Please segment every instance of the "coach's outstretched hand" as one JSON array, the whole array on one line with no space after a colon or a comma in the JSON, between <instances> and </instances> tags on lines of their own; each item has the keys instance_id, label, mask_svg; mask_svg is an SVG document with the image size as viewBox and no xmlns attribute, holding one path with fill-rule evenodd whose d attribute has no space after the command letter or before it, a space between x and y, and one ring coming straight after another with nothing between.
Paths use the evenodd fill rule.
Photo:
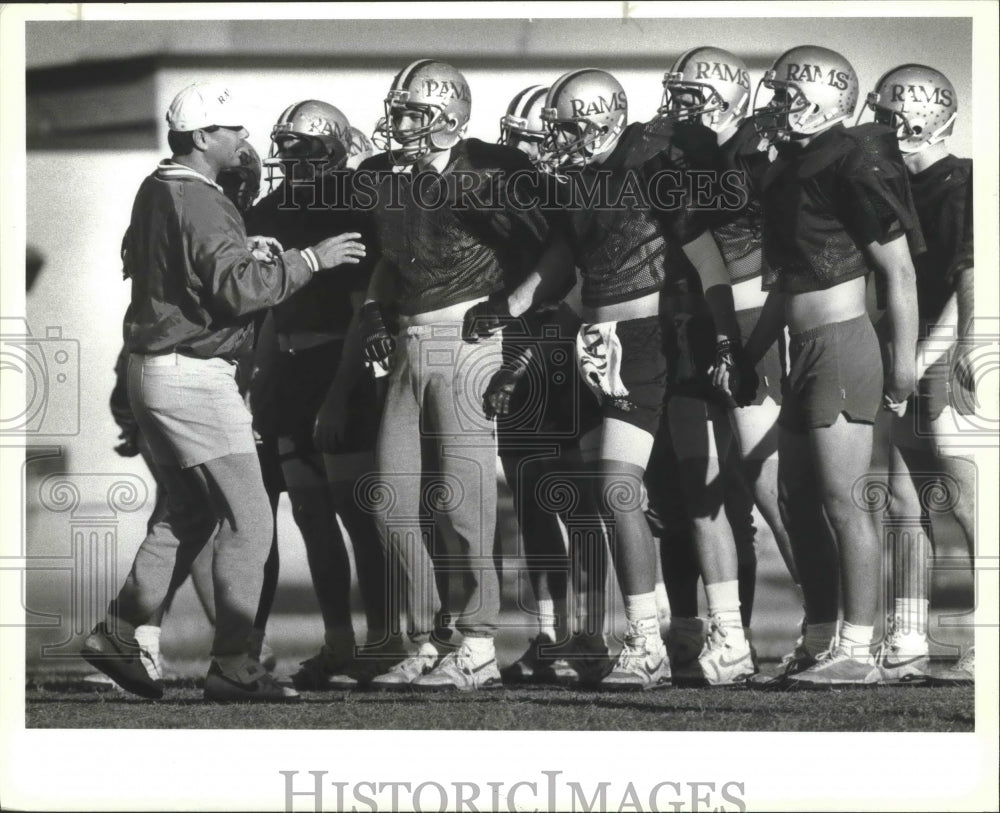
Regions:
<instances>
[{"instance_id":1,"label":"coach's outstretched hand","mask_svg":"<svg viewBox=\"0 0 1000 813\"><path fill-rule=\"evenodd\" d=\"M473 306L466 312L463 324L462 336L465 341L474 343L482 338L486 338L502 328L512 317L509 309L506 292L501 291L491 295L488 299Z\"/></svg>"},{"instance_id":2,"label":"coach's outstretched hand","mask_svg":"<svg viewBox=\"0 0 1000 813\"><path fill-rule=\"evenodd\" d=\"M360 331L362 339L362 353L365 360L372 363L381 363L387 361L394 351L396 343L387 326L381 306L376 302L368 302L363 305L359 313L360 325Z\"/></svg>"},{"instance_id":3,"label":"coach's outstretched hand","mask_svg":"<svg viewBox=\"0 0 1000 813\"><path fill-rule=\"evenodd\" d=\"M366 255L366 248L360 240L361 233L349 232L325 239L310 248L318 260L320 270L331 269L344 264L358 264Z\"/></svg>"},{"instance_id":4,"label":"coach's outstretched hand","mask_svg":"<svg viewBox=\"0 0 1000 813\"><path fill-rule=\"evenodd\" d=\"M756 396L759 383L759 377L754 366L744 351L739 341L726 338L718 341L716 349L716 359L712 370L713 384L731 397L737 406L742 407L751 404Z\"/></svg>"}]
</instances>

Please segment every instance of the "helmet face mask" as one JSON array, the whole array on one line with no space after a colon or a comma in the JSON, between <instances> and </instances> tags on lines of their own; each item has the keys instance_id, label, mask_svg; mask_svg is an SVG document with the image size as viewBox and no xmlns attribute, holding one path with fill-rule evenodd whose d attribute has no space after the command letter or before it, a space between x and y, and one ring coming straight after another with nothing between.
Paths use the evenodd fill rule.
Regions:
<instances>
[{"instance_id":1,"label":"helmet face mask","mask_svg":"<svg viewBox=\"0 0 1000 813\"><path fill-rule=\"evenodd\" d=\"M500 133L499 144L514 147L526 154L533 163L540 159L542 145L546 137L546 127L541 115L548 89L542 86L531 86L518 93L508 106L507 113L500 119Z\"/></svg>"},{"instance_id":2,"label":"helmet face mask","mask_svg":"<svg viewBox=\"0 0 1000 813\"><path fill-rule=\"evenodd\" d=\"M866 109L873 112L875 121L896 131L902 153L917 153L951 136L957 113L957 95L951 82L940 72L927 66L910 64L894 68L881 77L874 91L867 95L865 107L859 117L859 122Z\"/></svg>"},{"instance_id":3,"label":"helmet face mask","mask_svg":"<svg viewBox=\"0 0 1000 813\"><path fill-rule=\"evenodd\" d=\"M728 51L712 47L698 47L687 52L677 59L671 70L664 74L663 83L664 93L657 115L657 120L682 122L697 120L717 133L724 131L740 121L746 113L750 96L749 74L743 61Z\"/></svg>"},{"instance_id":4,"label":"helmet face mask","mask_svg":"<svg viewBox=\"0 0 1000 813\"><path fill-rule=\"evenodd\" d=\"M385 117L378 122L372 139L378 148L388 153L393 163L399 165L411 164L432 153L448 150L461 140L471 114L471 94L464 76L450 65L432 60L419 60L398 73L384 101Z\"/></svg>"},{"instance_id":5,"label":"helmet face mask","mask_svg":"<svg viewBox=\"0 0 1000 813\"><path fill-rule=\"evenodd\" d=\"M613 150L627 123L627 98L621 84L607 72L595 68L569 72L556 81L549 90L541 115L547 132L542 142L538 166L545 171L557 175L562 168L585 167L596 158Z\"/></svg>"},{"instance_id":6,"label":"helmet face mask","mask_svg":"<svg viewBox=\"0 0 1000 813\"><path fill-rule=\"evenodd\" d=\"M221 171L217 178L217 183L221 186L226 197L230 199L240 212L245 214L251 207L260 193L263 172L261 159L255 149L247 142L239 152L240 165L236 167L229 167Z\"/></svg>"},{"instance_id":7,"label":"helmet face mask","mask_svg":"<svg viewBox=\"0 0 1000 813\"><path fill-rule=\"evenodd\" d=\"M272 129L270 151L264 162L269 186L272 190L285 176L301 180L311 179L325 171L341 168L345 164L350 138L350 125L346 117L337 107L318 100L309 100L289 106L281 115Z\"/></svg>"},{"instance_id":8,"label":"helmet face mask","mask_svg":"<svg viewBox=\"0 0 1000 813\"><path fill-rule=\"evenodd\" d=\"M767 140L799 140L818 134L852 116L858 100L859 85L856 72L843 56L831 50L817 46L799 46L781 55L759 83L754 102L754 122L759 134ZM771 98L762 105L767 91L771 91Z\"/></svg>"}]
</instances>

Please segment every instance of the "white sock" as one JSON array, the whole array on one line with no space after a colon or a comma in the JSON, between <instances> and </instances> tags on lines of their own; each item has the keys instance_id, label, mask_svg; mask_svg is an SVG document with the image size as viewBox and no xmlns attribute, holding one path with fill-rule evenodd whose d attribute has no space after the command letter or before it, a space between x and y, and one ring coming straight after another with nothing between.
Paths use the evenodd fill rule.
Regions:
<instances>
[{"instance_id":1,"label":"white sock","mask_svg":"<svg viewBox=\"0 0 1000 813\"><path fill-rule=\"evenodd\" d=\"M669 618L671 614L671 610L669 600L663 580L656 582L654 589L654 593L657 609L657 613L660 618L666 617Z\"/></svg>"},{"instance_id":2,"label":"white sock","mask_svg":"<svg viewBox=\"0 0 1000 813\"><path fill-rule=\"evenodd\" d=\"M705 585L709 614L714 617L718 624L725 627L729 631L737 628L742 635L743 624L740 614L739 587L738 579L729 581Z\"/></svg>"},{"instance_id":3,"label":"white sock","mask_svg":"<svg viewBox=\"0 0 1000 813\"><path fill-rule=\"evenodd\" d=\"M916 598L895 598L894 603L894 610L895 632L904 635L918 635L926 638L929 610L929 600Z\"/></svg>"},{"instance_id":4,"label":"white sock","mask_svg":"<svg viewBox=\"0 0 1000 813\"><path fill-rule=\"evenodd\" d=\"M645 594L627 595L624 598L626 619L631 624L646 619L657 619L657 608L654 592L644 593Z\"/></svg>"},{"instance_id":5,"label":"white sock","mask_svg":"<svg viewBox=\"0 0 1000 813\"><path fill-rule=\"evenodd\" d=\"M537 601L539 632L548 636L552 641L556 641L555 624L556 626L555 604L554 599L538 599Z\"/></svg>"},{"instance_id":6,"label":"white sock","mask_svg":"<svg viewBox=\"0 0 1000 813\"><path fill-rule=\"evenodd\" d=\"M869 659L874 630L873 626L854 625L845 621L841 624L839 645L851 658L859 660L865 660Z\"/></svg>"},{"instance_id":7,"label":"white sock","mask_svg":"<svg viewBox=\"0 0 1000 813\"><path fill-rule=\"evenodd\" d=\"M425 641L419 645L418 649L416 654L423 657L429 657L436 658L439 653L436 647L429 641Z\"/></svg>"},{"instance_id":8,"label":"white sock","mask_svg":"<svg viewBox=\"0 0 1000 813\"><path fill-rule=\"evenodd\" d=\"M820 623L807 623L804 644L806 651L814 657L821 654L830 648L831 641L837 636L837 621Z\"/></svg>"},{"instance_id":9,"label":"white sock","mask_svg":"<svg viewBox=\"0 0 1000 813\"><path fill-rule=\"evenodd\" d=\"M494 640L492 637L478 636L465 636L463 640L463 645L465 645L472 654L473 663L480 664L495 659L495 653Z\"/></svg>"},{"instance_id":10,"label":"white sock","mask_svg":"<svg viewBox=\"0 0 1000 813\"><path fill-rule=\"evenodd\" d=\"M135 637L140 646L148 651L159 651L159 646L162 628L160 626L148 625L143 625L135 628Z\"/></svg>"}]
</instances>

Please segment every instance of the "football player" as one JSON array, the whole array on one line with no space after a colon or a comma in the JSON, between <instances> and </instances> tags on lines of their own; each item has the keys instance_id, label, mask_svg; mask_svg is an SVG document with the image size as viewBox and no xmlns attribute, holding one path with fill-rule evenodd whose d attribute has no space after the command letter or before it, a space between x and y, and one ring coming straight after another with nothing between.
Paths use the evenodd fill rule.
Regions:
<instances>
[{"instance_id":1,"label":"football player","mask_svg":"<svg viewBox=\"0 0 1000 813\"><path fill-rule=\"evenodd\" d=\"M318 654L304 661L291 680L298 689L353 688L363 676L363 664L355 663L356 643L350 607L351 568L346 546L337 518L341 518L352 544L370 643L383 642L386 636L385 562L371 515L361 510L352 496L356 480L370 470L378 412L372 380L356 375L356 387L345 383L339 394L350 407L337 413L348 429L319 449L313 439L317 417L345 356L353 365L356 353L345 353L345 337L353 314L352 299L359 300L371 270L365 262L347 273L325 277L302 296L293 296L271 311L273 335L268 376L263 374L257 388L272 399L274 430L277 437L277 453L296 524L302 533L313 583L324 623L324 642ZM287 248L308 245L320 236L337 232L340 226L357 225L348 208L346 163L350 141L349 122L339 109L321 100L305 100L286 107L272 129L270 154L267 162L273 189L247 213L248 229L275 237ZM326 467L323 452L331 453L330 467Z\"/></svg>"},{"instance_id":2,"label":"football player","mask_svg":"<svg viewBox=\"0 0 1000 813\"><path fill-rule=\"evenodd\" d=\"M866 107L874 112L875 121L895 130L909 175L914 201L928 250L915 258L920 337L917 347L917 389L902 415L892 414L890 465L891 501L888 514L898 522L906 518L919 518L920 528L898 536L892 552L895 590L890 626L880 662L886 681L900 681L929 678L939 682L973 683L974 649L970 648L954 667L944 670L930 669L927 635L929 600L928 553L934 542L926 495L935 479L946 489L947 499L968 546L970 557L974 556L975 468L970 460L949 448L959 415L972 414L975 400L971 377L954 371L961 356L958 339L969 334L973 299L973 261L972 161L951 155L947 144L958 112L957 95L951 81L937 69L909 63L887 71L868 95Z\"/></svg>"},{"instance_id":3,"label":"football player","mask_svg":"<svg viewBox=\"0 0 1000 813\"><path fill-rule=\"evenodd\" d=\"M894 403L905 400L913 390L916 328L916 300L909 240L922 247L901 160L894 160L878 134L857 134L843 125L854 112L858 96L858 75L843 55L819 46L801 46L782 53L758 85L758 100L771 99L754 111L758 128L779 152L762 183L764 284L769 293L747 348L752 359L760 360L786 323L790 332L790 372L779 415L779 487L782 509L804 591L807 625L803 651L787 667L789 685L818 688L878 683L881 676L870 652L878 601L881 547L870 519L852 497L853 486L869 472L874 424L884 395ZM871 267L885 278L891 330L892 361L883 378L879 342L866 310L866 278ZM842 595L843 623L836 628Z\"/></svg>"},{"instance_id":4,"label":"football player","mask_svg":"<svg viewBox=\"0 0 1000 813\"><path fill-rule=\"evenodd\" d=\"M662 408L666 370L658 311L660 290L665 278L677 270L667 262L668 247L676 242L697 270L707 294L718 337L718 364L733 365L733 337L737 336L731 303L719 290L728 286L724 264L712 237L692 215L684 191L683 174L670 161L663 140L651 135L642 123L627 126L628 104L624 89L615 77L600 69L583 69L566 73L550 87L543 114L548 136L542 146L543 164L569 185L571 202L566 227L572 255L566 263L544 262L510 297L478 307L470 317L518 315L548 295L576 265L580 269L585 323L578 334L577 351L582 373L601 404L602 426L585 436L580 445L596 459L601 505L612 543L612 556L624 597L627 623L624 646L600 687L611 690L646 690L670 685L670 667L660 634L655 596L656 553L643 510L643 476ZM640 196L666 179L679 184L670 193L671 204L645 205ZM583 202L596 190L608 199Z\"/></svg>"},{"instance_id":5,"label":"football player","mask_svg":"<svg viewBox=\"0 0 1000 813\"><path fill-rule=\"evenodd\" d=\"M578 442L581 434L601 421L593 400L585 390L573 360L580 319L567 303L558 301L543 305L505 328L503 335L504 365L488 384L484 404L486 416L497 420L498 447L507 481L511 488L524 544L524 556L537 609L538 634L530 640L527 652L500 672L505 683L537 682L570 685L598 680L608 652L603 636L606 557L602 535L593 533L590 488L574 478L581 466ZM540 116L549 88L535 85L522 90L511 101L501 123L500 143L519 149L534 163L541 158L540 146L547 132ZM570 553L566 549L553 494L568 487L575 495L569 507L563 505L562 517L569 535ZM575 607L571 614L567 603L567 573L572 573ZM519 259L519 267L531 271L537 250Z\"/></svg>"},{"instance_id":6,"label":"football player","mask_svg":"<svg viewBox=\"0 0 1000 813\"><path fill-rule=\"evenodd\" d=\"M701 484L702 491L725 490L726 518L712 508L716 521L696 519L694 528L703 550L701 558L711 614L714 597L726 592L730 608L738 600L746 636L749 632L756 572L753 521L748 515L755 501L772 532L793 579L798 582L788 537L780 517L777 494L777 414L781 402L784 338L783 333L757 366L758 392L749 404L721 412L722 403L703 382L686 382L704 399L702 405L682 395L672 401L671 415L675 421L675 445L693 437L683 427L697 425L685 418L700 407L707 411L715 447L722 452L721 458L710 456L706 482ZM708 152L704 162L718 161L716 170L741 172L747 195L746 205L714 215L712 231L727 264L741 336L749 336L759 317L766 293L761 290L761 213L759 194L760 180L769 165L766 149L747 115L752 91L746 64L732 53L715 47L699 47L682 54L663 78L664 96L656 122L675 122L677 144L682 146L698 137L698 127L711 131L711 141L719 147L718 157L712 156L710 146L702 143L695 154ZM710 631L704 659L705 679L712 683L733 683L752 669L745 659L749 646L741 648L744 664L721 670L716 665L721 654L743 642L714 639ZM698 365L698 314L689 315L677 324L678 334L683 337L678 353L689 347L695 356L687 366L703 375L707 368L709 336L702 338ZM685 315L683 291L669 303L671 310ZM731 422L736 444L728 456L726 424ZM745 480L753 487L753 497L747 502ZM730 535L736 544L735 551L724 544ZM725 476L716 480L722 459ZM728 664L734 661L731 652L725 656ZM733 530L718 527L727 521Z\"/></svg>"},{"instance_id":7,"label":"football player","mask_svg":"<svg viewBox=\"0 0 1000 813\"><path fill-rule=\"evenodd\" d=\"M387 151L364 162L358 171L373 173L377 179L373 215L377 261L360 320L365 360L388 368L387 395L377 443L378 478L371 501L383 542L404 570L411 647L393 667L372 681L377 689L455 690L472 691L502 686L493 643L499 611L499 583L493 557L496 516L496 443L493 424L482 413L486 386L502 365L499 336L476 343L462 341L462 318L472 306L504 293L504 264L510 247L541 242L545 222L535 207L481 205L507 173L533 173L529 159L517 149L464 138L471 110L471 92L464 75L449 64L425 58L405 67L393 79L374 141ZM435 616L442 603L435 582L435 570L449 578L448 604L462 638L460 646L446 654L435 631ZM398 330L390 324L392 312L398 313Z\"/></svg>"}]
</instances>

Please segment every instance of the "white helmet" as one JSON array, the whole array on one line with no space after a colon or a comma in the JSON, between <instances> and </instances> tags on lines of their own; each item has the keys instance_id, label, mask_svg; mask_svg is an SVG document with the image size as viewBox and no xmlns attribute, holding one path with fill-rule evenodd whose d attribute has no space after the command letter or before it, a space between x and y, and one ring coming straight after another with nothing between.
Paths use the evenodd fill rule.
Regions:
<instances>
[{"instance_id":1,"label":"white helmet","mask_svg":"<svg viewBox=\"0 0 1000 813\"><path fill-rule=\"evenodd\" d=\"M924 65L908 64L891 69L878 80L875 90L867 95L866 108L872 110L876 121L897 131L901 153L919 152L951 135L957 114L957 96L954 86L940 71Z\"/></svg>"},{"instance_id":2,"label":"white helmet","mask_svg":"<svg viewBox=\"0 0 1000 813\"><path fill-rule=\"evenodd\" d=\"M751 90L748 70L744 62L728 51L713 47L700 47L689 50L679 57L663 79L664 95L657 117L678 121L701 118L702 123L717 133L723 132L746 115L749 105Z\"/></svg>"}]
</instances>

